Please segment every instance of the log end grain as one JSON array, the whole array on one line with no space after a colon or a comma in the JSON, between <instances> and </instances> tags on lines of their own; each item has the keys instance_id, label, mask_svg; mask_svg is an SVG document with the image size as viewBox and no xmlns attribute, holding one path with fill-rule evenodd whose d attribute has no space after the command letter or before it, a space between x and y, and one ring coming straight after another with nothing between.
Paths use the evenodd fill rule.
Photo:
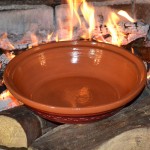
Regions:
<instances>
[{"instance_id":1,"label":"log end grain","mask_svg":"<svg viewBox=\"0 0 150 150\"><path fill-rule=\"evenodd\" d=\"M0 145L3 145L9 147L27 147L27 138L25 132L20 124L21 123L18 123L15 119L1 115L0 118L1 122L0 120Z\"/></svg>"},{"instance_id":2,"label":"log end grain","mask_svg":"<svg viewBox=\"0 0 150 150\"><path fill-rule=\"evenodd\" d=\"M118 149L127 150L149 150L150 148L150 141L149 143L150 137L150 128L146 128L147 127L143 128L138 128L127 131L122 133L115 137L114 137L100 146L100 147L97 148L97 150L111 150L109 149L114 150Z\"/></svg>"}]
</instances>

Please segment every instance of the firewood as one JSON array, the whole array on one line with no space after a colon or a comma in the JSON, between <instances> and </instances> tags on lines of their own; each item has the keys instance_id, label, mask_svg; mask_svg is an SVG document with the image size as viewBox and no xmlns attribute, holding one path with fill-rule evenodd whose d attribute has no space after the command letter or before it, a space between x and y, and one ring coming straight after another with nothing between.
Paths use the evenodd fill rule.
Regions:
<instances>
[{"instance_id":1,"label":"firewood","mask_svg":"<svg viewBox=\"0 0 150 150\"><path fill-rule=\"evenodd\" d=\"M68 11L68 4L58 5L55 10L49 6L34 6L26 7L22 5L20 6L26 8L19 10L9 10L12 8L8 8L8 11L5 11L0 14L0 20L2 20L0 24L1 28L0 33L0 48L9 50L18 49L25 49L34 45L38 42L33 43L31 39L31 35L34 34L37 38L39 44L43 43L48 42L47 36L53 32L53 37L48 41L56 41L55 33L57 35L59 40L63 39L64 40L70 40L70 33L68 29L69 22L73 23L74 32L72 40L77 40L81 38L83 33L88 35L88 29L80 28L79 22L77 17L73 17L73 20L69 20L70 14ZM121 2L117 1L107 1L93 2L93 3L95 9L96 29L92 36L93 36L93 39L100 41L102 36L106 41L111 43L112 38L105 24L105 22L109 16L109 13L117 10L113 9L111 5L115 5L120 6L123 4L131 5L131 1ZM149 29L149 25L139 22L135 23L131 23L125 22L121 17L122 22L118 24L120 29L117 33L121 32L119 39L122 39L122 45L126 45L135 40L142 37L146 37ZM81 12L79 10L79 15L81 18L82 22L86 20L82 16ZM49 2L54 5L58 2L64 2L62 1L53 1ZM56 12L53 14L54 10ZM38 18L36 17L38 13ZM56 27L54 30L54 25ZM58 31L58 36L56 33ZM109 5L109 7L105 6ZM12 13L10 12L15 11Z\"/></svg>"},{"instance_id":2,"label":"firewood","mask_svg":"<svg viewBox=\"0 0 150 150\"><path fill-rule=\"evenodd\" d=\"M121 37L119 38L123 40L122 41L121 45L125 45L129 44L135 40L139 39L140 38L145 38L145 41L148 33L149 27L149 26L150 25L139 22L135 23L131 23L127 22L128 23L122 22L121 21L118 25L119 30L118 31L119 33L123 33L118 37ZM108 30L106 25L101 25L100 27L96 29L93 33L93 39L97 40L101 40L102 38L101 38L103 35L103 40L104 39L109 42L111 43L111 36L109 30Z\"/></svg>"},{"instance_id":3,"label":"firewood","mask_svg":"<svg viewBox=\"0 0 150 150\"><path fill-rule=\"evenodd\" d=\"M63 125L53 129L35 141L29 148L29 150L50 150L52 149L57 150L61 150L65 149L70 150L83 150L81 149L90 150L117 150L122 149L126 150L130 149L145 150L149 150L150 148L149 138L150 134L150 96L148 93L147 96L141 96L129 105L124 108L119 112L113 116L103 120L93 123L88 124L68 125ZM148 92L149 94L149 89Z\"/></svg>"},{"instance_id":4,"label":"firewood","mask_svg":"<svg viewBox=\"0 0 150 150\"><path fill-rule=\"evenodd\" d=\"M69 5L65 4L64 4L56 7L56 23L59 30L57 30L59 39L67 39L67 36L68 38L70 34L69 29L70 22L72 22L73 30L73 37L72 39L76 40L81 38L84 34L85 37L86 33L88 36L88 26L84 25L85 24L86 24L84 19L80 11L78 13L80 17L82 24L80 27L78 19L79 18L75 17L71 18L70 16L69 9ZM148 34L149 28L150 28L148 24L139 21L135 22L130 22L126 19L124 19L118 15L119 18L122 19L116 22L117 26L117 28L115 24L113 27L117 32L118 33L122 33L117 35L120 37L118 37L121 41L121 45L126 45L135 40L143 37L146 39ZM95 30L90 34L92 34L92 38L97 41L101 41L111 43L112 39L111 34L107 26L107 22L109 17L110 19L110 15L113 11L117 16L116 10L114 10L111 8L110 7L94 6L95 12L95 19L96 23Z\"/></svg>"},{"instance_id":5,"label":"firewood","mask_svg":"<svg viewBox=\"0 0 150 150\"><path fill-rule=\"evenodd\" d=\"M48 128L50 130L56 126L58 126L55 124L50 122L43 119L36 115L28 108L24 106L19 106L0 112L0 145L6 146L9 147L26 147L30 145L34 140L46 132Z\"/></svg>"}]
</instances>

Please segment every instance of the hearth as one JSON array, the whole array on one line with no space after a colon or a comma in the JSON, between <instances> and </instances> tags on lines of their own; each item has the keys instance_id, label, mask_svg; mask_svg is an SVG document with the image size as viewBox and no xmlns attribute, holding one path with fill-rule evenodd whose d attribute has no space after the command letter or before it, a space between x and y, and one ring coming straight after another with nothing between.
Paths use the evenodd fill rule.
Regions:
<instances>
[{"instance_id":1,"label":"hearth","mask_svg":"<svg viewBox=\"0 0 150 150\"><path fill-rule=\"evenodd\" d=\"M0 13L0 60L1 64L0 71L0 111L5 110L7 115L7 110L14 107L20 108L22 104L15 99L9 92L3 82L3 73L9 61L24 51L28 50L32 47L40 45L51 42L55 42L71 40L88 40L93 41L104 42L112 44L123 47L128 51L134 54L142 59L147 69L147 78L146 97L149 93L150 79L150 73L149 69L150 65L150 52L149 54L150 46L150 21L149 17L150 10L149 8L150 4L149 0L126 0L121 2L120 0L101 0L97 1L91 0L88 1L88 5L85 3L74 4L74 9L72 3L68 4L65 0L49 0L45 1L41 0L36 1L34 0L30 1L26 0L20 1L21 0L5 1L0 2ZM36 134L31 140L28 146L38 137L42 134ZM93 13L93 9L94 7L94 18L90 18L89 15ZM114 34L118 36L117 38L114 38ZM89 11L88 18L86 15ZM52 125L57 126L54 122ZM45 126L51 128L51 123L50 126ZM12 147L15 145L8 145ZM44 133L46 132L44 127ZM122 13L123 12L123 17L121 13ZM126 13L127 19L125 16ZM77 2L76 0L73 2ZM36 116L37 118L40 116ZM50 122L46 122L46 124ZM3 146L7 146L7 144Z\"/></svg>"}]
</instances>

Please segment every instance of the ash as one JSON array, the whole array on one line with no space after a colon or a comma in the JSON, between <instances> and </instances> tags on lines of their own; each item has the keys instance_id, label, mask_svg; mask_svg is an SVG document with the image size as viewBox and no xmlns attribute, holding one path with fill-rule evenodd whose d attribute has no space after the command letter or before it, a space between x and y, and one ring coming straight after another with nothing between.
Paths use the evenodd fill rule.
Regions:
<instances>
[{"instance_id":1,"label":"ash","mask_svg":"<svg viewBox=\"0 0 150 150\"><path fill-rule=\"evenodd\" d=\"M5 54L1 54L3 55L0 55L0 60L1 66L0 71L3 72L5 70L6 66L9 62L10 61L6 55Z\"/></svg>"}]
</instances>

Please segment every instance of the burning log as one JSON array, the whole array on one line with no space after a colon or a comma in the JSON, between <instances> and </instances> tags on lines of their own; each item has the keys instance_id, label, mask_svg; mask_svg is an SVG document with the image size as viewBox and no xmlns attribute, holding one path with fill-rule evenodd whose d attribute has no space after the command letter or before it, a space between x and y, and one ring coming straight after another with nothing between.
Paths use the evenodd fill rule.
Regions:
<instances>
[{"instance_id":1,"label":"burning log","mask_svg":"<svg viewBox=\"0 0 150 150\"><path fill-rule=\"evenodd\" d=\"M0 145L6 146L9 147L26 147L32 144L33 141L43 134L48 130L50 130L55 127L56 127L56 124L49 122L41 118L34 114L31 110L24 106L18 106L1 112L0 113Z\"/></svg>"},{"instance_id":2,"label":"burning log","mask_svg":"<svg viewBox=\"0 0 150 150\"><path fill-rule=\"evenodd\" d=\"M149 99L150 99L148 88L143 93L135 102L123 109L117 114L106 119L98 122L88 124L78 125L63 125L53 129L38 139L30 146L29 150L48 150L53 149L57 150L61 149L74 150L84 149L88 150L95 149L104 150L115 149L120 149L123 147L127 147L124 149L143 149L147 150L150 149L149 139L150 133L150 103Z\"/></svg>"},{"instance_id":3,"label":"burning log","mask_svg":"<svg viewBox=\"0 0 150 150\"><path fill-rule=\"evenodd\" d=\"M19 101L6 89L6 90L1 93L0 96L0 112L4 110L5 110L18 106L23 104Z\"/></svg>"},{"instance_id":4,"label":"burning log","mask_svg":"<svg viewBox=\"0 0 150 150\"><path fill-rule=\"evenodd\" d=\"M112 34L109 29L107 22L109 19L115 20L114 18L112 19L110 13L116 13L116 10L114 10L110 7L102 7L97 5L97 3L93 3L94 15L92 15L96 17L91 20L93 21L87 20L92 17L86 18L83 9L79 9L83 7L79 3L75 8L69 9L69 5L60 5L55 7L57 8L53 10L53 8L49 6L36 6L19 10L3 11L5 12L0 13L0 20L4 20L0 24L1 28L0 33L0 48L10 50L17 49L25 49L32 46L36 46L43 43L51 41L57 41L85 39L92 39L113 44L117 44L112 42L113 40ZM142 37L146 38L149 29L149 25L141 22L131 23L121 17L121 21L114 24L114 25L110 27L115 29L113 30L117 30L117 34L119 34L118 39L122 41L120 45L126 45L135 40ZM72 10L74 10L74 16L69 15L72 14ZM114 1L106 1L109 2L114 3ZM132 3L129 0L127 4ZM104 2L98 2L99 5ZM118 0L118 4L123 4L121 3ZM90 6L88 9L91 10ZM56 27L54 30L54 25ZM14 11L14 13L10 12ZM90 30L90 36L89 32Z\"/></svg>"},{"instance_id":5,"label":"burning log","mask_svg":"<svg viewBox=\"0 0 150 150\"><path fill-rule=\"evenodd\" d=\"M134 23L130 23L120 22L122 23L118 24L118 28L119 28L118 32L123 33L120 35L120 39L122 39L121 45L126 45L140 38L143 38L144 37L146 41L147 33L148 35L149 25L147 24L145 24L141 22ZM109 31L108 32L107 26L105 26L101 25L100 27L96 29L93 35L93 37L94 39L99 41L100 39L102 42L102 36L104 40L110 43L111 43L112 38Z\"/></svg>"},{"instance_id":6,"label":"burning log","mask_svg":"<svg viewBox=\"0 0 150 150\"><path fill-rule=\"evenodd\" d=\"M92 6L95 18L92 19L93 24L90 24L91 20L89 23L84 16L85 15L83 11L79 11L78 8L73 8L77 10L73 13L73 17L70 16L70 13L64 13L70 11L69 9L69 5L64 5L56 6L56 19L57 17L56 23L58 27L58 39L61 40L65 40L69 38L71 32L72 36L71 40L72 39L78 39L82 38L85 39L89 39L89 35L91 37L90 38L100 42L105 42L117 45L126 45L135 40L143 37L146 39L148 34L149 26L149 25L139 21L135 22L137 21L133 19L127 14L127 16L125 11L124 14L117 14L114 10L109 7L102 7ZM91 19L92 15L88 17ZM91 9L90 7L89 10Z\"/></svg>"}]
</instances>

